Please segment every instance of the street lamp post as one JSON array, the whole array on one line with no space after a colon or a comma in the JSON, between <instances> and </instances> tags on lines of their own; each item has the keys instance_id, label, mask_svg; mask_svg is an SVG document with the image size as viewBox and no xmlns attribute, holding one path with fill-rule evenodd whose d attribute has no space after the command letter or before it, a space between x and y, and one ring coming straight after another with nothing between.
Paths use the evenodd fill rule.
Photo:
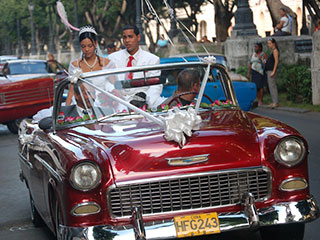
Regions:
<instances>
[{"instance_id":1,"label":"street lamp post","mask_svg":"<svg viewBox=\"0 0 320 240\"><path fill-rule=\"evenodd\" d=\"M74 49L76 52L80 51L80 46L78 32L74 31ZM74 0L75 16L75 27L78 27L79 26L78 13L78 1L76 0Z\"/></svg>"},{"instance_id":2,"label":"street lamp post","mask_svg":"<svg viewBox=\"0 0 320 240\"><path fill-rule=\"evenodd\" d=\"M53 39L53 33L52 18L51 5L49 4L49 0L48 0L48 4L49 16L49 41L48 48L49 52L54 53L55 53L55 49Z\"/></svg>"},{"instance_id":3,"label":"street lamp post","mask_svg":"<svg viewBox=\"0 0 320 240\"><path fill-rule=\"evenodd\" d=\"M31 28L31 53L32 55L36 55L36 48L34 31L33 16L34 5L33 3L29 3L28 5L28 9L30 13L30 18L31 16L30 20Z\"/></svg>"},{"instance_id":4,"label":"street lamp post","mask_svg":"<svg viewBox=\"0 0 320 240\"><path fill-rule=\"evenodd\" d=\"M235 13L235 24L233 28L232 34L234 34L237 36L246 36L257 35L257 32L255 24L253 22L253 15L251 10L249 6L248 0L238 0L237 9Z\"/></svg>"},{"instance_id":5,"label":"street lamp post","mask_svg":"<svg viewBox=\"0 0 320 240\"><path fill-rule=\"evenodd\" d=\"M141 38L140 43L141 45L145 45L146 44L145 41L145 37L143 31L141 17L141 0L136 0L136 26L138 27L140 34Z\"/></svg>"},{"instance_id":6,"label":"street lamp post","mask_svg":"<svg viewBox=\"0 0 320 240\"><path fill-rule=\"evenodd\" d=\"M17 18L17 29L18 45L18 55L19 57L22 56L22 47L21 40L20 25L20 20L21 19Z\"/></svg>"},{"instance_id":7,"label":"street lamp post","mask_svg":"<svg viewBox=\"0 0 320 240\"><path fill-rule=\"evenodd\" d=\"M173 10L173 15L174 19L170 18L170 24L169 37L172 38L176 36L178 32L176 23L175 18L176 17L175 12L175 2L174 0L170 0L170 5Z\"/></svg>"}]
</instances>

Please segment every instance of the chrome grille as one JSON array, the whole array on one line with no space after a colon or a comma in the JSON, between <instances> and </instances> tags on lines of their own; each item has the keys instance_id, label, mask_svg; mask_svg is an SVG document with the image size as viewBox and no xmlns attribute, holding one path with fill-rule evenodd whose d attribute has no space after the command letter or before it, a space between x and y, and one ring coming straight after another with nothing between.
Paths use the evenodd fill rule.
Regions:
<instances>
[{"instance_id":1,"label":"chrome grille","mask_svg":"<svg viewBox=\"0 0 320 240\"><path fill-rule=\"evenodd\" d=\"M133 183L110 189L108 193L109 195L109 202L111 209L111 214L115 217L120 217L131 216L131 210L133 206L142 206L143 214L154 214L170 212L193 209L202 208L218 207L230 205L239 204L242 194L248 192L252 193L257 201L261 201L264 198L268 197L269 193L270 179L270 173L261 168L255 169L219 172L220 173L212 172L204 174L171 179L163 179L146 183Z\"/></svg>"}]
</instances>

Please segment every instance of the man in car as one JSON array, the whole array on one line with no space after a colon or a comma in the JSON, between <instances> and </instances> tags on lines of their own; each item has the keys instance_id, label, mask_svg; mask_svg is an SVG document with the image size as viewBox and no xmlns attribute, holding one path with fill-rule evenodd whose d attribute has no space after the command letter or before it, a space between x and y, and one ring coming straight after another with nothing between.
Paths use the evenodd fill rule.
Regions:
<instances>
[{"instance_id":1,"label":"man in car","mask_svg":"<svg viewBox=\"0 0 320 240\"><path fill-rule=\"evenodd\" d=\"M179 73L179 74L177 78L177 89L172 96L165 100L162 104L168 105L170 103L171 106L180 103L184 106L186 105L190 105L194 100L194 99L197 95L200 89L200 75L198 71L194 70L184 70Z\"/></svg>"}]
</instances>

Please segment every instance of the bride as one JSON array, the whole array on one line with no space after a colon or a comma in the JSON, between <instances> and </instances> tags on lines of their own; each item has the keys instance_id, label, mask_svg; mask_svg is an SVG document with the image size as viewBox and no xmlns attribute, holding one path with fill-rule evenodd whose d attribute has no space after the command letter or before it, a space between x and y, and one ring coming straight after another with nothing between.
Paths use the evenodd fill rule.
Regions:
<instances>
[{"instance_id":1,"label":"bride","mask_svg":"<svg viewBox=\"0 0 320 240\"><path fill-rule=\"evenodd\" d=\"M103 57L97 41L97 34L94 28L90 26L85 26L80 28L79 35L79 39L81 51L81 57L74 61L69 64L69 73L72 73L77 68L83 72L87 72L96 71L108 68L113 68L115 67L109 59ZM96 78L92 79L95 85L104 89L106 84L109 84L107 79L103 78ZM71 83L66 102L66 106L71 104L74 93L73 85Z\"/></svg>"}]
</instances>

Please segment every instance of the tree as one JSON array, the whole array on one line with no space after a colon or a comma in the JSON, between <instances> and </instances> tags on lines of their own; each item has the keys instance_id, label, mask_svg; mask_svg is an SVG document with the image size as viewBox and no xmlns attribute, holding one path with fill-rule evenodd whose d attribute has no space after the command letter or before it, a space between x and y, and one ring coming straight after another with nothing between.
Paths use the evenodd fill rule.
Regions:
<instances>
[{"instance_id":1,"label":"tree","mask_svg":"<svg viewBox=\"0 0 320 240\"><path fill-rule=\"evenodd\" d=\"M187 28L196 36L196 35L198 31L198 22L196 16L199 13L201 13L201 7L205 1L203 0L187 0L185 1L176 1L176 3L175 7L178 8L183 8L187 17L188 18L183 19L183 21Z\"/></svg>"},{"instance_id":2,"label":"tree","mask_svg":"<svg viewBox=\"0 0 320 240\"><path fill-rule=\"evenodd\" d=\"M316 23L320 18L320 1L312 0L304 0L306 8L307 8L309 13L311 17L313 22Z\"/></svg>"},{"instance_id":3,"label":"tree","mask_svg":"<svg viewBox=\"0 0 320 240\"><path fill-rule=\"evenodd\" d=\"M216 36L216 40L219 42L225 42L228 36L228 30L231 25L231 19L233 18L234 14L234 9L237 1L235 0L209 0L207 1L214 5L215 13L215 20Z\"/></svg>"}]
</instances>

